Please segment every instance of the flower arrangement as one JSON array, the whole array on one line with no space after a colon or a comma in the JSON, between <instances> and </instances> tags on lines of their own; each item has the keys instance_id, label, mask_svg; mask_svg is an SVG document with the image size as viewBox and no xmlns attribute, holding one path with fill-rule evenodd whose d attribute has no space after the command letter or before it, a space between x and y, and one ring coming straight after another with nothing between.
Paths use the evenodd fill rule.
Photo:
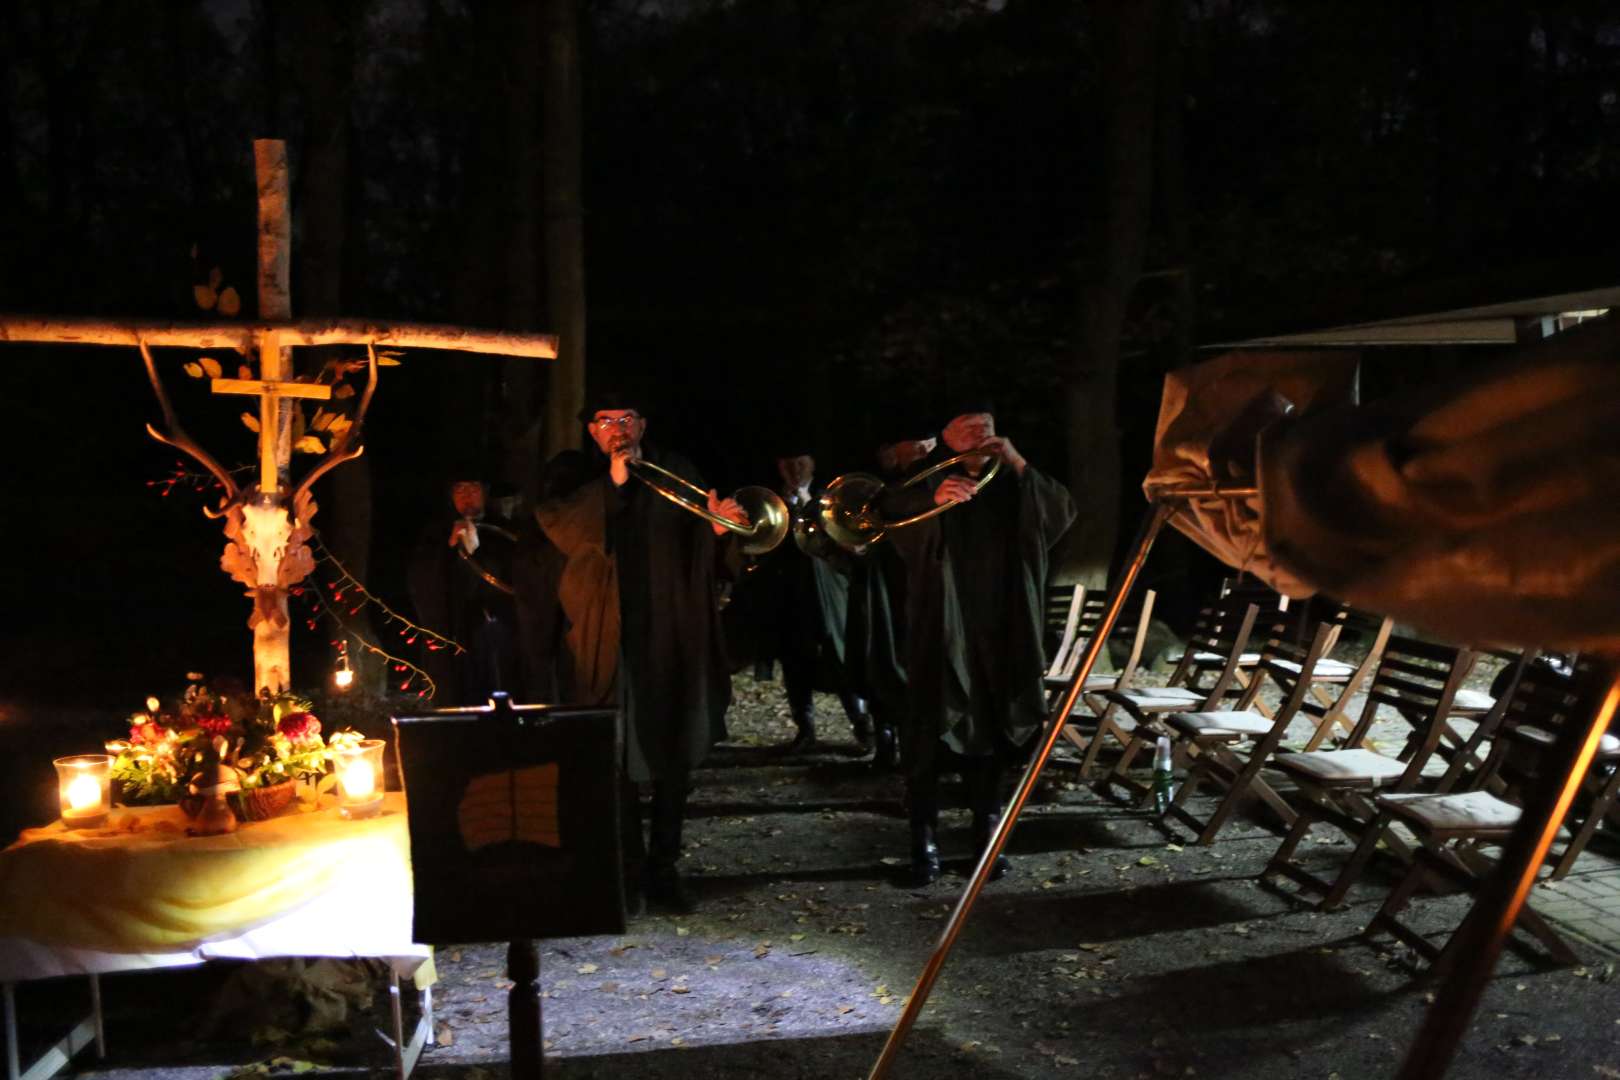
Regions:
<instances>
[{"instance_id":1,"label":"flower arrangement","mask_svg":"<svg viewBox=\"0 0 1620 1080\"><path fill-rule=\"evenodd\" d=\"M253 697L236 681L225 677L206 682L201 674L190 673L186 689L175 706L166 709L156 696L147 698L144 710L131 714L129 738L107 742L106 750L114 757L111 773L126 804L176 802L185 799L190 776L205 760L215 737L224 738L227 749L223 760L233 768L244 793L292 781L299 784L301 797L310 803L337 783L329 767L338 749L359 743L361 734L343 730L325 737L308 700L289 693Z\"/></svg>"}]
</instances>

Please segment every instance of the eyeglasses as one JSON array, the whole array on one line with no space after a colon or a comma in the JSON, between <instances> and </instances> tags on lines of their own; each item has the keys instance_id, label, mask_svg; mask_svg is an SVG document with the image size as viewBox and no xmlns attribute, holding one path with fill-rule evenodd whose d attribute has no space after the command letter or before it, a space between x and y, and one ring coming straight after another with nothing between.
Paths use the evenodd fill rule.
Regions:
<instances>
[{"instance_id":1,"label":"eyeglasses","mask_svg":"<svg viewBox=\"0 0 1620 1080\"><path fill-rule=\"evenodd\" d=\"M626 431L633 424L641 419L638 414L632 414L616 417L604 417L593 419L592 424L611 431L616 428Z\"/></svg>"}]
</instances>

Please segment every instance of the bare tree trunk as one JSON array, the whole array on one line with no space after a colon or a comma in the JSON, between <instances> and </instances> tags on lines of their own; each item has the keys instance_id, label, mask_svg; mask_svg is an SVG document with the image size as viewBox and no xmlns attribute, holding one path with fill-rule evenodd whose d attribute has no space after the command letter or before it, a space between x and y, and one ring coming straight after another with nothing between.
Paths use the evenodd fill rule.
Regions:
<instances>
[{"instance_id":1,"label":"bare tree trunk","mask_svg":"<svg viewBox=\"0 0 1620 1080\"><path fill-rule=\"evenodd\" d=\"M254 147L259 213L258 264L258 306L261 319L290 319L290 269L291 213L286 147L280 140L255 140ZM291 683L290 623L286 590L276 589L270 617L260 617L259 608L255 608L254 637L254 690L280 693ZM260 352L260 377L267 381L285 380L291 373L277 333L263 334ZM274 397L261 398L261 448L269 444L270 433L286 426L278 421L288 410L278 408ZM260 492L268 494L267 488L279 471L278 486L286 483L285 462L279 446L286 440L275 438L274 463L264 462Z\"/></svg>"},{"instance_id":2,"label":"bare tree trunk","mask_svg":"<svg viewBox=\"0 0 1620 1080\"><path fill-rule=\"evenodd\" d=\"M344 309L343 285L348 226L350 109L354 77L355 41L365 16L365 4L332 5L320 0L304 0L287 11L295 40L300 41L304 136L298 167L300 219L297 252L300 310L303 314L335 316ZM326 497L324 528L319 529L330 550L359 581L368 580L372 525L372 476L370 459L364 456L332 472L321 483ZM363 685L379 684L384 667L368 649L348 650ZM303 359L316 370L328 360L333 349L310 349Z\"/></svg>"},{"instance_id":3,"label":"bare tree trunk","mask_svg":"<svg viewBox=\"0 0 1620 1080\"><path fill-rule=\"evenodd\" d=\"M543 11L537 3L512 4L504 37L506 122L505 143L506 180L505 301L502 324L509 329L530 330L537 325L542 296L540 251L541 233L539 206L542 164L540 112L542 54L545 47ZM541 438L538 396L542 377L534 364L520 360L508 360L501 364L502 401L498 402L508 478L530 497L538 488Z\"/></svg>"},{"instance_id":4,"label":"bare tree trunk","mask_svg":"<svg viewBox=\"0 0 1620 1080\"><path fill-rule=\"evenodd\" d=\"M546 0L543 170L545 219L544 228L547 281L547 309L552 331L560 335L558 359L549 372L545 433L546 457L580 446L581 428L575 416L584 404L586 348L586 307L582 188L582 81L580 67L579 0Z\"/></svg>"},{"instance_id":5,"label":"bare tree trunk","mask_svg":"<svg viewBox=\"0 0 1620 1080\"><path fill-rule=\"evenodd\" d=\"M1106 0L1095 5L1095 51L1101 66L1101 177L1088 237L1089 253L1079 266L1077 350L1071 361L1068 396L1070 482L1081 512L1066 541L1058 572L1062 579L1100 585L1105 581L1116 543L1121 486L1117 417L1117 379L1121 332L1130 295L1143 267L1152 203L1158 26L1168 0Z\"/></svg>"}]
</instances>

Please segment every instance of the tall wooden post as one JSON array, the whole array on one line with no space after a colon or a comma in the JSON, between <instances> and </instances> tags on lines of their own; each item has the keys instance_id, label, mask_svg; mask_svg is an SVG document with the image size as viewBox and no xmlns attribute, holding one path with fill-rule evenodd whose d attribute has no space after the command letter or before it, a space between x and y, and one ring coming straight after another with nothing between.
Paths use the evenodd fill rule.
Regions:
<instances>
[{"instance_id":1,"label":"tall wooden post","mask_svg":"<svg viewBox=\"0 0 1620 1080\"><path fill-rule=\"evenodd\" d=\"M283 140L254 140L258 211L258 301L260 322L291 319L290 286L291 214L286 145ZM271 617L259 620L254 627L255 690L268 688L272 694L282 692L290 683L290 621L286 591L280 590ZM260 400L260 498L270 498L286 483L291 454L291 409L283 409L277 396L266 394ZM289 350L283 348L278 331L266 330L259 335L260 379L278 383L291 377Z\"/></svg>"}]
</instances>

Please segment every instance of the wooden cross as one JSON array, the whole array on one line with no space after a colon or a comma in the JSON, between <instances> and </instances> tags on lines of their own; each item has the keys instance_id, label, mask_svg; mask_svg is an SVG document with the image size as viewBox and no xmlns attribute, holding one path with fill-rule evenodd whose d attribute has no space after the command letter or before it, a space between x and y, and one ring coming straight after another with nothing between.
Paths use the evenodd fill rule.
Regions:
<instances>
[{"instance_id":1,"label":"wooden cross","mask_svg":"<svg viewBox=\"0 0 1620 1080\"><path fill-rule=\"evenodd\" d=\"M558 338L549 334L522 334L430 324L380 324L353 318L292 320L290 305L291 214L285 142L256 139L254 151L258 190L258 322L173 323L0 314L0 342L63 343L138 346L169 428L165 433L147 425L152 436L193 456L219 479L226 492L227 534L232 540L221 563L237 579L249 585L256 604L250 624L254 631L255 688L280 692L291 682L286 588L301 579L312 565L296 530L307 528L314 506L303 498L314 480L332 467L359 455L363 417L376 382L376 363L352 427L333 440L328 454L294 487L282 477L292 450L285 437L291 414L280 405L284 399L330 399L330 385L292 381L291 348L345 344L395 348L416 347L555 360ZM150 347L257 349L260 363L258 379L213 379L210 387L215 394L249 394L260 398L258 489L240 490L232 476L183 432L151 360ZM283 547L248 534L281 516Z\"/></svg>"},{"instance_id":2,"label":"wooden cross","mask_svg":"<svg viewBox=\"0 0 1620 1080\"><path fill-rule=\"evenodd\" d=\"M260 492L273 492L278 489L279 475L278 435L280 424L278 399L287 397L328 401L332 395L330 384L219 378L210 381L212 392L218 394L257 395L260 399Z\"/></svg>"}]
</instances>

